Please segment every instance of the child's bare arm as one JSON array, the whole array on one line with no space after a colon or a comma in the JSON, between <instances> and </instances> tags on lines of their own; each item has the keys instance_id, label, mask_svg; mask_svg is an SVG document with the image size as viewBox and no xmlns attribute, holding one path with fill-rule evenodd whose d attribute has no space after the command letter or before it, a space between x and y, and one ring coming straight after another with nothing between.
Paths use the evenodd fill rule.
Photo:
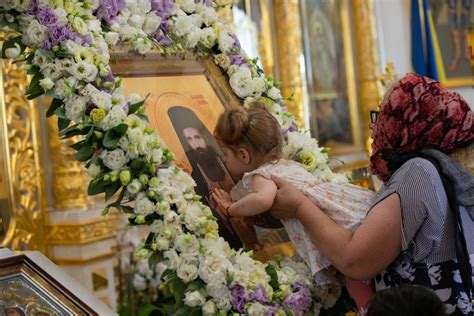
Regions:
<instances>
[{"instance_id":1,"label":"child's bare arm","mask_svg":"<svg viewBox=\"0 0 474 316\"><path fill-rule=\"evenodd\" d=\"M268 210L273 204L277 191L277 187L274 182L259 175L253 175L253 192L236 202L231 205L228 209L229 215L234 216L250 216L262 213Z\"/></svg>"}]
</instances>

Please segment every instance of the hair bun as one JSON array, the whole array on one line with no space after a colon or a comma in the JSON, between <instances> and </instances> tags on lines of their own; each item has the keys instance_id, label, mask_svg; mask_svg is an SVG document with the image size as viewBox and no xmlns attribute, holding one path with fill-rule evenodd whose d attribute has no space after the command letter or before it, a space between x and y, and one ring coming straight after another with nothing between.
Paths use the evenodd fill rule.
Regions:
<instances>
[{"instance_id":1,"label":"hair bun","mask_svg":"<svg viewBox=\"0 0 474 316\"><path fill-rule=\"evenodd\" d=\"M249 125L249 119L248 114L246 110L242 108L234 108L230 110L228 110L224 113L224 117L225 115L228 126L232 128L229 130L227 142L234 143L239 141L243 133L248 129Z\"/></svg>"}]
</instances>

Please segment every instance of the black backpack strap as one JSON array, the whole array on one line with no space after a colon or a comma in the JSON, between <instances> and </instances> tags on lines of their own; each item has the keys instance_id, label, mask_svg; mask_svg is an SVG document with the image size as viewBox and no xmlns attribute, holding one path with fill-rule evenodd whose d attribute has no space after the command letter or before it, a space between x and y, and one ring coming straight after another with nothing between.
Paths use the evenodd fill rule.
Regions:
<instances>
[{"instance_id":1,"label":"black backpack strap","mask_svg":"<svg viewBox=\"0 0 474 316\"><path fill-rule=\"evenodd\" d=\"M421 157L431 162L436 168L441 179L448 198L448 202L455 221L455 241L456 255L459 267L461 279L464 287L469 298L471 301L473 295L472 291L473 287L472 280L472 267L470 263L470 258L465 237L460 210L456 197L456 193L454 190L454 186L449 178L441 172L441 168L437 160L421 155Z\"/></svg>"}]
</instances>

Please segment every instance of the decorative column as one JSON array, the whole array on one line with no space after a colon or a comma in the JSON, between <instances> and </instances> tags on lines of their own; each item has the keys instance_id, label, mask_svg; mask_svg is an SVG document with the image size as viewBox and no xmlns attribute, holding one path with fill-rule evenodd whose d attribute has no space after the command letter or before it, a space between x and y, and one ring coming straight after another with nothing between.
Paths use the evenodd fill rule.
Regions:
<instances>
[{"instance_id":1,"label":"decorative column","mask_svg":"<svg viewBox=\"0 0 474 316\"><path fill-rule=\"evenodd\" d=\"M287 97L293 94L293 100L287 103L288 110L294 114L298 126L305 129L305 106L304 102L305 84L300 63L300 60L303 55L303 47L300 12L300 4L299 0L275 0L273 4L274 16L274 20L278 22L275 28L276 36L276 45L278 60L277 59L278 73L278 78L281 83L280 88L283 96Z\"/></svg>"},{"instance_id":2,"label":"decorative column","mask_svg":"<svg viewBox=\"0 0 474 316\"><path fill-rule=\"evenodd\" d=\"M362 122L361 126L362 130L363 142L366 146L367 151L370 152L371 138L370 140L371 131L369 127L370 121L370 110L377 108L381 100L381 95L378 82L379 70L379 62L374 7L373 0L352 0L353 18L355 29L355 38L357 73L357 77L359 93L359 109Z\"/></svg>"},{"instance_id":3,"label":"decorative column","mask_svg":"<svg viewBox=\"0 0 474 316\"><path fill-rule=\"evenodd\" d=\"M40 150L40 142L37 103L26 99L25 92L29 85L26 72L22 69L23 63L13 63L3 59L0 63L0 122L0 133L2 150L0 152L0 170L3 174L2 180L7 206L0 211L3 234L0 234L0 246L7 247L13 250L38 250L46 254L46 245L44 235L44 223L45 195L43 190L42 169Z\"/></svg>"}]
</instances>

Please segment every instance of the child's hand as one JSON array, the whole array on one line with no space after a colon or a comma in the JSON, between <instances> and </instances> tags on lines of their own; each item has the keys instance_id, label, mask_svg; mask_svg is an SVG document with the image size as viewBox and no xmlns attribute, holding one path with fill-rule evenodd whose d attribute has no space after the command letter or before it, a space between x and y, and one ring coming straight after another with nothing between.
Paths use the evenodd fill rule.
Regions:
<instances>
[{"instance_id":1,"label":"child's hand","mask_svg":"<svg viewBox=\"0 0 474 316\"><path fill-rule=\"evenodd\" d=\"M212 192L212 198L220 209L226 212L227 215L229 215L228 212L229 207L233 204L232 203L230 195L226 191L219 189L217 189Z\"/></svg>"}]
</instances>

